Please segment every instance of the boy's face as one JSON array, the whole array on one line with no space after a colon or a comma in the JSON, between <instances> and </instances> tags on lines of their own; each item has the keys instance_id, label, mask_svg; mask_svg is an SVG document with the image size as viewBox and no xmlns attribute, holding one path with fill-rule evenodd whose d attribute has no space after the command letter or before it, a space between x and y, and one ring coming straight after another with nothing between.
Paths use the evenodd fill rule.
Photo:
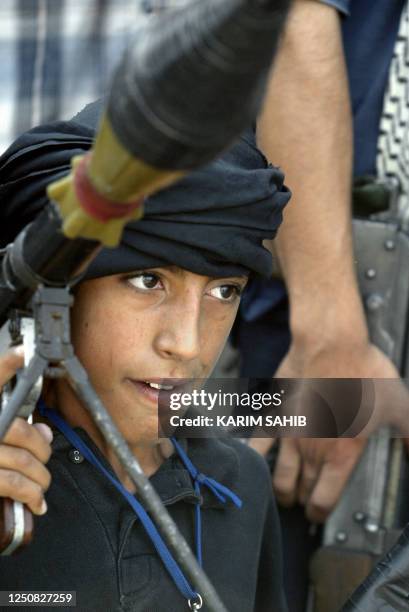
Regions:
<instances>
[{"instance_id":1,"label":"boy's face","mask_svg":"<svg viewBox=\"0 0 409 612\"><path fill-rule=\"evenodd\" d=\"M214 279L192 273L178 267L165 267L134 273L113 275L85 282L78 288L72 315L72 334L76 354L88 372L91 382L129 444L148 444L157 439L157 413L158 391L146 382L173 384L169 379L204 378L209 376L229 334L239 303L239 296L246 283L246 277ZM70 405L70 419L73 424L82 425L89 430L87 416L64 384L60 398Z\"/></svg>"}]
</instances>

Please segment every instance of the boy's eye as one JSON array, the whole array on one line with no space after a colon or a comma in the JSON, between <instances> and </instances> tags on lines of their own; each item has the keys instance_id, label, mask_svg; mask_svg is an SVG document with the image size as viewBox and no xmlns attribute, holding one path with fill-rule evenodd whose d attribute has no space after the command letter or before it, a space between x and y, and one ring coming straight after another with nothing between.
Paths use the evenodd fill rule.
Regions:
<instances>
[{"instance_id":1,"label":"boy's eye","mask_svg":"<svg viewBox=\"0 0 409 612\"><path fill-rule=\"evenodd\" d=\"M148 272L142 272L131 277L127 279L130 284L134 287L138 289L145 290L161 288L162 287L160 278L156 274Z\"/></svg>"},{"instance_id":2,"label":"boy's eye","mask_svg":"<svg viewBox=\"0 0 409 612\"><path fill-rule=\"evenodd\" d=\"M231 284L226 284L215 287L210 290L210 294L214 297L220 300L227 302L232 302L236 300L241 294L241 287Z\"/></svg>"}]
</instances>

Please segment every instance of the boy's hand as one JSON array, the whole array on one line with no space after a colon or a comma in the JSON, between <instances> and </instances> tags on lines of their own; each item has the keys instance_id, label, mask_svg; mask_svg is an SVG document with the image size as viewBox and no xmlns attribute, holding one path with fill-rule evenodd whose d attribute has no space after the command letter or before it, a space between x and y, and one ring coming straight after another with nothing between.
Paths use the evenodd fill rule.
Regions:
<instances>
[{"instance_id":1,"label":"boy's hand","mask_svg":"<svg viewBox=\"0 0 409 612\"><path fill-rule=\"evenodd\" d=\"M40 515L45 513L47 509L44 494L51 482L51 475L45 466L51 454L52 431L47 425L40 423L31 425L21 418L16 418L12 424L4 439L0 443L0 497L7 497L25 504L35 514ZM0 388L13 377L18 369L24 366L24 360L22 347L16 347L0 357Z\"/></svg>"}]
</instances>

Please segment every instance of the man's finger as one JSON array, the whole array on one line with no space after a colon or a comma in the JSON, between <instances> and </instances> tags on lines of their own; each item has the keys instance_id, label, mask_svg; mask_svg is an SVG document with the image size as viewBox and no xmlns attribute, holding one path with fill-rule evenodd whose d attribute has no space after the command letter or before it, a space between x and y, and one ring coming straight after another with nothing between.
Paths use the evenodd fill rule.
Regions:
<instances>
[{"instance_id":1,"label":"man's finger","mask_svg":"<svg viewBox=\"0 0 409 612\"><path fill-rule=\"evenodd\" d=\"M265 457L268 453L273 445L275 441L273 438L256 438L252 437L249 442L249 446Z\"/></svg>"},{"instance_id":2,"label":"man's finger","mask_svg":"<svg viewBox=\"0 0 409 612\"><path fill-rule=\"evenodd\" d=\"M301 463L300 456L297 448L296 441L290 438L282 438L278 454L277 462L273 477L273 486L278 502L284 506L290 506L294 504L296 500L296 492Z\"/></svg>"},{"instance_id":3,"label":"man's finger","mask_svg":"<svg viewBox=\"0 0 409 612\"><path fill-rule=\"evenodd\" d=\"M298 490L298 500L301 505L306 505L308 500L311 495L319 477L319 467L311 462L303 462L301 470L301 476L299 481Z\"/></svg>"},{"instance_id":4,"label":"man's finger","mask_svg":"<svg viewBox=\"0 0 409 612\"><path fill-rule=\"evenodd\" d=\"M356 439L354 444L349 444L348 452L342 453L342 461L337 460L324 462L314 489L306 504L306 516L313 522L323 522L335 507L354 469L365 446L365 441ZM352 439L348 442L352 443Z\"/></svg>"}]
</instances>

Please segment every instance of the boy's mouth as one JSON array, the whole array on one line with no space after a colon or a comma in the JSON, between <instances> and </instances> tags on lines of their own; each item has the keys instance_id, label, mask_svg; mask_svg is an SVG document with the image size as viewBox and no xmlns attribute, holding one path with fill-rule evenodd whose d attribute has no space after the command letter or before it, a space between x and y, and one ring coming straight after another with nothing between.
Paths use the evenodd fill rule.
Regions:
<instances>
[{"instance_id":1,"label":"boy's mouth","mask_svg":"<svg viewBox=\"0 0 409 612\"><path fill-rule=\"evenodd\" d=\"M129 379L138 392L145 398L157 405L159 400L159 397L165 401L169 400L171 393L176 391L180 393L184 389L188 391L187 387L191 385L192 379L159 379L141 380Z\"/></svg>"},{"instance_id":2,"label":"boy's mouth","mask_svg":"<svg viewBox=\"0 0 409 612\"><path fill-rule=\"evenodd\" d=\"M152 382L147 381L143 381L143 383L148 385L152 388L159 390L163 390L168 391L173 389L174 387L174 385L170 385Z\"/></svg>"}]
</instances>

